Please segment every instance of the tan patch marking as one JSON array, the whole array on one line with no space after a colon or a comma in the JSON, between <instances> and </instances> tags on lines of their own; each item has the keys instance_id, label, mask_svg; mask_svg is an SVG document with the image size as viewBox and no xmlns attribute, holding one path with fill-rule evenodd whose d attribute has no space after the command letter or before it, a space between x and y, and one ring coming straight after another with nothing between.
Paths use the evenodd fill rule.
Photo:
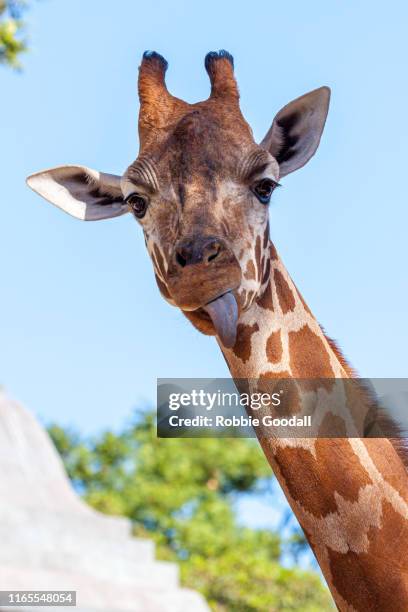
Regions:
<instances>
[{"instance_id":1,"label":"tan patch marking","mask_svg":"<svg viewBox=\"0 0 408 612\"><path fill-rule=\"evenodd\" d=\"M264 371L266 372L262 372L259 376L259 379L289 379L291 378L291 374L289 372L285 371L276 372Z\"/></svg>"},{"instance_id":2,"label":"tan patch marking","mask_svg":"<svg viewBox=\"0 0 408 612\"><path fill-rule=\"evenodd\" d=\"M270 281L262 295L257 301L258 306L259 306L264 309L267 310L273 311L272 290Z\"/></svg>"},{"instance_id":3,"label":"tan patch marking","mask_svg":"<svg viewBox=\"0 0 408 612\"><path fill-rule=\"evenodd\" d=\"M259 384L258 382L259 391L271 394L277 391L282 392L282 396L284 399L280 407L274 407L273 412L278 416L283 416L285 417L299 413L301 410L302 405L297 383L293 379L288 372L284 371L278 372L264 372L259 377Z\"/></svg>"},{"instance_id":4,"label":"tan patch marking","mask_svg":"<svg viewBox=\"0 0 408 612\"><path fill-rule=\"evenodd\" d=\"M251 355L251 337L255 332L259 331L259 327L257 323L255 323L252 325L238 324L237 329L237 340L233 349L234 354L245 363L247 361L248 361Z\"/></svg>"},{"instance_id":5,"label":"tan patch marking","mask_svg":"<svg viewBox=\"0 0 408 612\"><path fill-rule=\"evenodd\" d=\"M269 249L270 257L273 260L278 260L278 254L275 247L273 243L271 241Z\"/></svg>"},{"instance_id":6,"label":"tan patch marking","mask_svg":"<svg viewBox=\"0 0 408 612\"><path fill-rule=\"evenodd\" d=\"M262 252L261 247L261 239L259 235L258 235L256 240L255 251L255 259L257 271L257 278L260 279L261 277L262 272L261 261Z\"/></svg>"},{"instance_id":7,"label":"tan patch marking","mask_svg":"<svg viewBox=\"0 0 408 612\"><path fill-rule=\"evenodd\" d=\"M261 284L263 284L266 282L270 275L271 266L271 262L270 258L267 258L266 263L264 267L263 275L261 280Z\"/></svg>"},{"instance_id":8,"label":"tan patch marking","mask_svg":"<svg viewBox=\"0 0 408 612\"><path fill-rule=\"evenodd\" d=\"M299 331L289 332L288 337L291 369L294 377L303 379L303 384L304 388L314 390L319 387L322 386L329 390L333 387L333 381L323 381L324 378L334 378L334 373L330 363L330 356L321 338L312 331L309 326L305 325ZM309 379L318 379L315 384Z\"/></svg>"},{"instance_id":9,"label":"tan patch marking","mask_svg":"<svg viewBox=\"0 0 408 612\"><path fill-rule=\"evenodd\" d=\"M248 280L254 280L256 277L256 272L254 264L252 260L250 259L247 264L245 274L244 272L244 277Z\"/></svg>"},{"instance_id":10,"label":"tan patch marking","mask_svg":"<svg viewBox=\"0 0 408 612\"><path fill-rule=\"evenodd\" d=\"M264 250L267 248L269 240L269 220L266 226L264 235L263 246Z\"/></svg>"},{"instance_id":11,"label":"tan patch marking","mask_svg":"<svg viewBox=\"0 0 408 612\"><path fill-rule=\"evenodd\" d=\"M293 293L285 279L282 274L279 270L275 269L274 274L274 280L280 306L283 313L284 314L294 310L296 303L294 298Z\"/></svg>"},{"instance_id":12,"label":"tan patch marking","mask_svg":"<svg viewBox=\"0 0 408 612\"><path fill-rule=\"evenodd\" d=\"M283 348L282 347L281 334L280 330L272 333L269 337L266 344L266 353L268 361L272 363L277 363L281 360L282 356L282 352Z\"/></svg>"},{"instance_id":13,"label":"tan patch marking","mask_svg":"<svg viewBox=\"0 0 408 612\"><path fill-rule=\"evenodd\" d=\"M318 431L319 438L342 437L347 437L346 425L343 418L329 413L323 419Z\"/></svg>"}]
</instances>

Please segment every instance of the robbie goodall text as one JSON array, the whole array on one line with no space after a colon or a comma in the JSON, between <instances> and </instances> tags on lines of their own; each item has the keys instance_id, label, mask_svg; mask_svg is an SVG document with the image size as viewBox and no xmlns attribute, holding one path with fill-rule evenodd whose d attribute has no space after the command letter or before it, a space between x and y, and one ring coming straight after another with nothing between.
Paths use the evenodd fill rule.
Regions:
<instances>
[{"instance_id":1,"label":"robbie goodall text","mask_svg":"<svg viewBox=\"0 0 408 612\"><path fill-rule=\"evenodd\" d=\"M383 427L392 426L392 437L404 436L408 430L408 379L295 379L258 379L158 379L157 394L157 436L162 437L256 437L294 438L341 437L390 437L390 432Z\"/></svg>"},{"instance_id":2,"label":"robbie goodall text","mask_svg":"<svg viewBox=\"0 0 408 612\"><path fill-rule=\"evenodd\" d=\"M242 428L251 426L258 427L262 424L265 427L312 427L311 415L307 415L303 417L295 417L285 418L273 417L269 415L264 416L260 419L252 416L235 416L227 417L220 415L214 417L210 417L201 415L197 415L193 417L180 417L177 415L171 415L168 422L171 427L219 427L224 428L235 427Z\"/></svg>"}]
</instances>

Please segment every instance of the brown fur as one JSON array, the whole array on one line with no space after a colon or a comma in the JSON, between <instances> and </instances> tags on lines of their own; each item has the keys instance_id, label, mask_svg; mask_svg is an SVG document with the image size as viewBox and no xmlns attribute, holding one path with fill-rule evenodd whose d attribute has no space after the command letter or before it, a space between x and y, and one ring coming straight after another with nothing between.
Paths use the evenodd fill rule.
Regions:
<instances>
[{"instance_id":1,"label":"brown fur","mask_svg":"<svg viewBox=\"0 0 408 612\"><path fill-rule=\"evenodd\" d=\"M274 280L277 293L281 309L284 314L290 311L293 311L295 307L295 301L292 292L282 274L279 270L274 270Z\"/></svg>"},{"instance_id":2,"label":"brown fur","mask_svg":"<svg viewBox=\"0 0 408 612\"><path fill-rule=\"evenodd\" d=\"M367 422L365 433L366 437L384 437L388 438L401 459L405 469L408 470L408 445L407 432L403 431L395 420L381 408L374 397L372 400L372 407L370 412L371 420ZM325 334L327 341L347 374L351 378L359 378L357 371L350 365L339 347L336 341ZM371 389L366 392L371 394Z\"/></svg>"},{"instance_id":3,"label":"brown fur","mask_svg":"<svg viewBox=\"0 0 408 612\"><path fill-rule=\"evenodd\" d=\"M238 356L245 363L249 358L251 354L250 341L251 335L260 330L257 323L253 324L255 325L250 326L239 324L237 331L237 340L233 350L236 356Z\"/></svg>"},{"instance_id":4,"label":"brown fur","mask_svg":"<svg viewBox=\"0 0 408 612\"><path fill-rule=\"evenodd\" d=\"M266 348L266 353L268 361L272 363L277 363L281 360L282 354L282 350L281 331L271 333L267 341Z\"/></svg>"},{"instance_id":5,"label":"brown fur","mask_svg":"<svg viewBox=\"0 0 408 612\"><path fill-rule=\"evenodd\" d=\"M376 612L406 612L406 602L408 594L405 578L408 571L408 557L398 555L398 546L394 547L395 553L391 563L386 563L384 552L395 539L407 537L407 524L401 516L395 512L391 504L384 502L382 507L383 521L384 528L380 529L372 528L369 533L370 547L370 554L362 553L357 554L351 550L344 554L329 549L329 561L335 587L344 599L357 610ZM386 573L387 579L383 580Z\"/></svg>"},{"instance_id":6,"label":"brown fur","mask_svg":"<svg viewBox=\"0 0 408 612\"><path fill-rule=\"evenodd\" d=\"M311 331L309 327L305 326L298 331L289 333L289 350L291 357L291 369L293 377L301 379L329 379L334 377L334 373L330 364L329 356L323 345L322 340ZM319 361L316 360L316 355L319 355Z\"/></svg>"}]
</instances>

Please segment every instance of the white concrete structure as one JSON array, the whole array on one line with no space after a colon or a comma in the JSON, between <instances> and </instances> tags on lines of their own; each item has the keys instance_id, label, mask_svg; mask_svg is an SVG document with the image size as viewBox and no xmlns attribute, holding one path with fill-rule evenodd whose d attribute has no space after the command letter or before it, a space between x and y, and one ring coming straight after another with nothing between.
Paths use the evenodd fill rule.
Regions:
<instances>
[{"instance_id":1,"label":"white concrete structure","mask_svg":"<svg viewBox=\"0 0 408 612\"><path fill-rule=\"evenodd\" d=\"M208 606L199 594L179 587L177 565L154 560L154 543L132 537L130 520L100 514L89 507L78 497L72 488L61 461L46 432L28 411L0 393L0 590L77 590L77 608L62 608L83 612L208 612ZM24 610L48 610L57 608L24 607ZM0 610L23 610L21 607L5 608L0 606Z\"/></svg>"}]
</instances>

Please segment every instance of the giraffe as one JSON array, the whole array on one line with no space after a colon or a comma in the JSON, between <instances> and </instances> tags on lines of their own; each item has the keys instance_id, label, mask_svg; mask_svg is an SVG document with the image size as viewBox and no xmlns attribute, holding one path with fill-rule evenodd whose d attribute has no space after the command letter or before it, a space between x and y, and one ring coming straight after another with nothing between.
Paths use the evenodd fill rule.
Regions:
<instances>
[{"instance_id":1,"label":"giraffe","mask_svg":"<svg viewBox=\"0 0 408 612\"><path fill-rule=\"evenodd\" d=\"M215 336L234 378L266 380L298 378L320 381L333 378L346 379L356 376L333 341L326 336L291 279L270 238L268 204L281 178L306 164L319 145L328 110L330 90L325 86L302 96L280 109L261 144L255 144L251 129L241 113L232 56L226 51L208 53L205 62L212 90L208 99L191 105L170 94L165 84L166 60L156 52L145 52L139 71L139 155L120 177L73 164L31 174L27 185L49 201L80 220L107 219L130 212L141 225L160 293L168 302L179 309L201 333ZM343 611L385 611L402 612L408 610L408 485L403 453L390 439L334 438L283 439L260 436L260 444L314 552L338 608Z\"/></svg>"}]
</instances>

